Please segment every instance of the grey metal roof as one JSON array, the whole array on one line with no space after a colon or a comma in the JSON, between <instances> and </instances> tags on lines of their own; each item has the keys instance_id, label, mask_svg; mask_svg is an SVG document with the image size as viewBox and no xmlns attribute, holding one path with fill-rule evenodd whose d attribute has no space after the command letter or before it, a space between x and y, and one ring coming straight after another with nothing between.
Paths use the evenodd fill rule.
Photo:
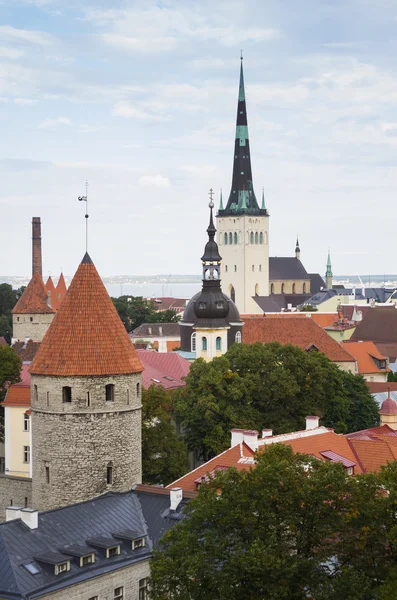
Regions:
<instances>
[{"instance_id":1,"label":"grey metal roof","mask_svg":"<svg viewBox=\"0 0 397 600\"><path fill-rule=\"evenodd\" d=\"M152 545L176 522L166 514L169 507L169 494L163 495L147 492L143 494L131 491L124 493L110 493L89 501L47 512L39 513L37 529L32 530L19 519L0 524L0 598L30 599L57 590L151 557ZM36 557L46 558L54 564L67 560L69 549L72 557L96 552L95 563L80 567L79 558L70 558L70 571L55 575L54 567L40 562L40 571L35 576L28 572L25 565L37 565ZM94 538L107 538L111 546L121 545L121 555L107 559L104 552L93 550L90 544ZM144 547L132 550L130 543L117 538L117 532L139 532L138 537L146 536L146 543Z\"/></svg>"},{"instance_id":2,"label":"grey metal roof","mask_svg":"<svg viewBox=\"0 0 397 600\"><path fill-rule=\"evenodd\" d=\"M312 295L317 293L318 292L322 289L326 287L325 283L323 279L319 273L309 273L310 283L310 291Z\"/></svg>"},{"instance_id":3,"label":"grey metal roof","mask_svg":"<svg viewBox=\"0 0 397 600\"><path fill-rule=\"evenodd\" d=\"M269 257L269 280L309 280L309 275L300 260L295 257Z\"/></svg>"},{"instance_id":4,"label":"grey metal roof","mask_svg":"<svg viewBox=\"0 0 397 600\"><path fill-rule=\"evenodd\" d=\"M148 533L155 547L160 539L167 531L173 527L183 514L183 510L186 505L187 500L184 498L179 506L179 510L172 513L169 508L170 506L169 494L156 494L137 488L136 493L139 500L147 527ZM139 486L142 488L148 487L146 486Z\"/></svg>"},{"instance_id":5,"label":"grey metal roof","mask_svg":"<svg viewBox=\"0 0 397 600\"><path fill-rule=\"evenodd\" d=\"M159 337L179 337L179 327L178 323L144 323L139 326L130 333L130 337L138 338Z\"/></svg>"},{"instance_id":6,"label":"grey metal roof","mask_svg":"<svg viewBox=\"0 0 397 600\"><path fill-rule=\"evenodd\" d=\"M272 294L269 296L254 296L253 298L261 309L265 312L280 312L287 309L289 304L293 307L299 306L305 302L310 298L310 294Z\"/></svg>"}]
</instances>

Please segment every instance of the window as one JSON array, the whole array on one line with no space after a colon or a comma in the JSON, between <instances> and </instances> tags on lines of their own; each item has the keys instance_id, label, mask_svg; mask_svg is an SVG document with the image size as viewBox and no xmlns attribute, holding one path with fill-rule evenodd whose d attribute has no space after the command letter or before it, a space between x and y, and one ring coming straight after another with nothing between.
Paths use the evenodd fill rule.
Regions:
<instances>
[{"instance_id":1,"label":"window","mask_svg":"<svg viewBox=\"0 0 397 600\"><path fill-rule=\"evenodd\" d=\"M62 395L63 401L64 403L73 401L72 400L72 388L68 386L64 386L62 389Z\"/></svg>"},{"instance_id":2,"label":"window","mask_svg":"<svg viewBox=\"0 0 397 600\"><path fill-rule=\"evenodd\" d=\"M107 467L107 483L108 485L112 485L113 483L113 467L112 463L109 463Z\"/></svg>"},{"instance_id":3,"label":"window","mask_svg":"<svg viewBox=\"0 0 397 600\"><path fill-rule=\"evenodd\" d=\"M106 549L106 558L109 558L120 555L120 545L116 545L118 546L111 547Z\"/></svg>"},{"instance_id":4,"label":"window","mask_svg":"<svg viewBox=\"0 0 397 600\"><path fill-rule=\"evenodd\" d=\"M262 269L262 267L261 269L262 265L259 265L259 270L261 273Z\"/></svg>"},{"instance_id":5,"label":"window","mask_svg":"<svg viewBox=\"0 0 397 600\"><path fill-rule=\"evenodd\" d=\"M29 464L30 462L30 446L23 446L23 461L25 464Z\"/></svg>"},{"instance_id":6,"label":"window","mask_svg":"<svg viewBox=\"0 0 397 600\"><path fill-rule=\"evenodd\" d=\"M254 273L255 268L254 270L254 265L252 265L252 270Z\"/></svg>"},{"instance_id":7,"label":"window","mask_svg":"<svg viewBox=\"0 0 397 600\"><path fill-rule=\"evenodd\" d=\"M17 319L18 323L20 319L19 318L18 316Z\"/></svg>"},{"instance_id":8,"label":"window","mask_svg":"<svg viewBox=\"0 0 397 600\"><path fill-rule=\"evenodd\" d=\"M224 233L224 243L226 246L228 242L228 238L227 233Z\"/></svg>"},{"instance_id":9,"label":"window","mask_svg":"<svg viewBox=\"0 0 397 600\"><path fill-rule=\"evenodd\" d=\"M225 266L225 272L229 271L228 270L228 268L226 264Z\"/></svg>"},{"instance_id":10,"label":"window","mask_svg":"<svg viewBox=\"0 0 397 600\"><path fill-rule=\"evenodd\" d=\"M234 272L237 272L237 267L238 266L234 265Z\"/></svg>"},{"instance_id":11,"label":"window","mask_svg":"<svg viewBox=\"0 0 397 600\"><path fill-rule=\"evenodd\" d=\"M196 352L196 332L194 332L191 336L191 350L192 352Z\"/></svg>"},{"instance_id":12,"label":"window","mask_svg":"<svg viewBox=\"0 0 397 600\"><path fill-rule=\"evenodd\" d=\"M284 283L282 283L281 286L281 293L284 294Z\"/></svg>"},{"instance_id":13,"label":"window","mask_svg":"<svg viewBox=\"0 0 397 600\"><path fill-rule=\"evenodd\" d=\"M50 469L49 465L45 465L45 473L46 483L49 484L50 482Z\"/></svg>"},{"instance_id":14,"label":"window","mask_svg":"<svg viewBox=\"0 0 397 600\"><path fill-rule=\"evenodd\" d=\"M139 580L139 600L147 600L148 596L148 579L147 578Z\"/></svg>"},{"instance_id":15,"label":"window","mask_svg":"<svg viewBox=\"0 0 397 600\"><path fill-rule=\"evenodd\" d=\"M229 232L229 244L232 244L233 242L233 237L231 232Z\"/></svg>"},{"instance_id":16,"label":"window","mask_svg":"<svg viewBox=\"0 0 397 600\"><path fill-rule=\"evenodd\" d=\"M238 236L236 232L234 234L234 244L238 244Z\"/></svg>"},{"instance_id":17,"label":"window","mask_svg":"<svg viewBox=\"0 0 397 600\"><path fill-rule=\"evenodd\" d=\"M127 404L130 404L130 391L128 387L127 390Z\"/></svg>"},{"instance_id":18,"label":"window","mask_svg":"<svg viewBox=\"0 0 397 600\"><path fill-rule=\"evenodd\" d=\"M250 243L253 244L254 242L254 234L252 231L250 234Z\"/></svg>"},{"instance_id":19,"label":"window","mask_svg":"<svg viewBox=\"0 0 397 600\"><path fill-rule=\"evenodd\" d=\"M46 395L46 402L48 408L49 406L50 394L47 390Z\"/></svg>"},{"instance_id":20,"label":"window","mask_svg":"<svg viewBox=\"0 0 397 600\"><path fill-rule=\"evenodd\" d=\"M106 401L114 401L114 384L107 384L105 387L105 397Z\"/></svg>"},{"instance_id":21,"label":"window","mask_svg":"<svg viewBox=\"0 0 397 600\"><path fill-rule=\"evenodd\" d=\"M33 317L30 317L30 322L33 322Z\"/></svg>"},{"instance_id":22,"label":"window","mask_svg":"<svg viewBox=\"0 0 397 600\"><path fill-rule=\"evenodd\" d=\"M264 239L263 232L260 232L259 239L259 243L262 244L264 243Z\"/></svg>"},{"instance_id":23,"label":"window","mask_svg":"<svg viewBox=\"0 0 397 600\"><path fill-rule=\"evenodd\" d=\"M222 310L224 306L224 305L223 301L217 301L216 304L216 309Z\"/></svg>"},{"instance_id":24,"label":"window","mask_svg":"<svg viewBox=\"0 0 397 600\"><path fill-rule=\"evenodd\" d=\"M95 555L96 554L93 553L80 557L80 567L86 566L95 562Z\"/></svg>"},{"instance_id":25,"label":"window","mask_svg":"<svg viewBox=\"0 0 397 600\"><path fill-rule=\"evenodd\" d=\"M30 419L28 414L24 414L23 426L23 430L26 432L29 432L30 430Z\"/></svg>"},{"instance_id":26,"label":"window","mask_svg":"<svg viewBox=\"0 0 397 600\"><path fill-rule=\"evenodd\" d=\"M61 573L66 572L70 570L70 561L65 561L67 562L60 563L56 565L55 566L55 574L57 575Z\"/></svg>"},{"instance_id":27,"label":"window","mask_svg":"<svg viewBox=\"0 0 397 600\"><path fill-rule=\"evenodd\" d=\"M255 244L258 244L258 232L256 232L255 235Z\"/></svg>"},{"instance_id":28,"label":"window","mask_svg":"<svg viewBox=\"0 0 397 600\"><path fill-rule=\"evenodd\" d=\"M132 548L133 550L141 548L145 546L145 540L144 538L140 538L132 541Z\"/></svg>"},{"instance_id":29,"label":"window","mask_svg":"<svg viewBox=\"0 0 397 600\"><path fill-rule=\"evenodd\" d=\"M122 586L114 589L114 600L124 600L124 587Z\"/></svg>"},{"instance_id":30,"label":"window","mask_svg":"<svg viewBox=\"0 0 397 600\"><path fill-rule=\"evenodd\" d=\"M297 284L293 283L292 288L292 293L295 294L296 290L296 285Z\"/></svg>"},{"instance_id":31,"label":"window","mask_svg":"<svg viewBox=\"0 0 397 600\"><path fill-rule=\"evenodd\" d=\"M28 497L25 497L24 500L24 507L27 508L28 508Z\"/></svg>"},{"instance_id":32,"label":"window","mask_svg":"<svg viewBox=\"0 0 397 600\"><path fill-rule=\"evenodd\" d=\"M239 331L237 332L236 333L235 338L235 342L237 343L241 343L241 332Z\"/></svg>"},{"instance_id":33,"label":"window","mask_svg":"<svg viewBox=\"0 0 397 600\"><path fill-rule=\"evenodd\" d=\"M136 385L136 392L138 399L140 396L140 385L139 381Z\"/></svg>"},{"instance_id":34,"label":"window","mask_svg":"<svg viewBox=\"0 0 397 600\"><path fill-rule=\"evenodd\" d=\"M222 347L222 341L220 336L219 335L216 339L216 349L217 351L221 351Z\"/></svg>"},{"instance_id":35,"label":"window","mask_svg":"<svg viewBox=\"0 0 397 600\"><path fill-rule=\"evenodd\" d=\"M26 570L32 575L35 575L41 572L41 568L35 563L31 562L33 563L30 563L23 565Z\"/></svg>"},{"instance_id":36,"label":"window","mask_svg":"<svg viewBox=\"0 0 397 600\"><path fill-rule=\"evenodd\" d=\"M207 339L208 338L204 337L202 339L202 349L203 351L207 351Z\"/></svg>"},{"instance_id":37,"label":"window","mask_svg":"<svg viewBox=\"0 0 397 600\"><path fill-rule=\"evenodd\" d=\"M91 597L87 600L98 600L98 596L92 596L94 597Z\"/></svg>"},{"instance_id":38,"label":"window","mask_svg":"<svg viewBox=\"0 0 397 600\"><path fill-rule=\"evenodd\" d=\"M231 285L230 292L230 297L233 302L235 302L235 288L232 286Z\"/></svg>"},{"instance_id":39,"label":"window","mask_svg":"<svg viewBox=\"0 0 397 600\"><path fill-rule=\"evenodd\" d=\"M306 293L306 283L303 283L303 293Z\"/></svg>"},{"instance_id":40,"label":"window","mask_svg":"<svg viewBox=\"0 0 397 600\"><path fill-rule=\"evenodd\" d=\"M90 392L87 392L87 407L90 407Z\"/></svg>"},{"instance_id":41,"label":"window","mask_svg":"<svg viewBox=\"0 0 397 600\"><path fill-rule=\"evenodd\" d=\"M271 284L270 293L273 294L274 294L274 285L273 283Z\"/></svg>"},{"instance_id":42,"label":"window","mask_svg":"<svg viewBox=\"0 0 397 600\"><path fill-rule=\"evenodd\" d=\"M38 389L37 385L34 385L34 400L37 404L38 400Z\"/></svg>"}]
</instances>

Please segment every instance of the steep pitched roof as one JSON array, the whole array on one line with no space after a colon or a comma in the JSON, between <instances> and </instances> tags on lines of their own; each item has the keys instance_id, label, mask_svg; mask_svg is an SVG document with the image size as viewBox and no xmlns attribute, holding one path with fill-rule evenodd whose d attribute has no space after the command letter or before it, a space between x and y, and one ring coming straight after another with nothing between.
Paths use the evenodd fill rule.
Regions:
<instances>
[{"instance_id":1,"label":"steep pitched roof","mask_svg":"<svg viewBox=\"0 0 397 600\"><path fill-rule=\"evenodd\" d=\"M206 477L207 473L212 473L223 468L234 467L238 470L244 470L254 466L254 453L249 446L242 442L228 449L212 459L167 486L167 488L178 487L185 491L197 492L198 486L197 482Z\"/></svg>"},{"instance_id":2,"label":"steep pitched roof","mask_svg":"<svg viewBox=\"0 0 397 600\"><path fill-rule=\"evenodd\" d=\"M96 269L87 252L72 281L68 291L47 332L35 357L30 370L32 374L63 376L75 376L116 375L143 372L143 367L138 356Z\"/></svg>"},{"instance_id":3,"label":"steep pitched roof","mask_svg":"<svg viewBox=\"0 0 397 600\"><path fill-rule=\"evenodd\" d=\"M29 338L28 342L22 341L18 341L13 344L13 348L20 358L22 362L32 362L40 346L40 342L35 342L30 339Z\"/></svg>"},{"instance_id":4,"label":"steep pitched roof","mask_svg":"<svg viewBox=\"0 0 397 600\"><path fill-rule=\"evenodd\" d=\"M290 344L298 346L307 351L313 345L321 352L327 355L330 360L337 362L354 362L354 358L337 342L332 338L318 325L310 318L294 318L274 317L270 318L256 317L246 318L242 333L242 339L244 343L252 343L259 342L266 343L276 341L283 345Z\"/></svg>"},{"instance_id":5,"label":"steep pitched roof","mask_svg":"<svg viewBox=\"0 0 397 600\"><path fill-rule=\"evenodd\" d=\"M54 312L47 302L47 293L40 274L36 271L12 311L13 314L46 314Z\"/></svg>"},{"instance_id":6,"label":"steep pitched roof","mask_svg":"<svg viewBox=\"0 0 397 600\"><path fill-rule=\"evenodd\" d=\"M53 310L54 311L58 310L60 304L57 296L55 287L52 279L50 275L45 283L45 287L47 294L48 297L48 301L50 305Z\"/></svg>"},{"instance_id":7,"label":"steep pitched roof","mask_svg":"<svg viewBox=\"0 0 397 600\"><path fill-rule=\"evenodd\" d=\"M376 472L380 471L381 467L389 462L394 462L397 458L397 447L391 440L381 439L370 439L350 438L349 442L353 450L361 464L364 472Z\"/></svg>"},{"instance_id":8,"label":"steep pitched roof","mask_svg":"<svg viewBox=\"0 0 397 600\"><path fill-rule=\"evenodd\" d=\"M4 401L1 406L30 406L30 381L29 364L23 364L21 369L20 376L20 382L10 385L7 391L7 393Z\"/></svg>"},{"instance_id":9,"label":"steep pitched roof","mask_svg":"<svg viewBox=\"0 0 397 600\"><path fill-rule=\"evenodd\" d=\"M378 350L373 342L369 341L357 342L347 341L342 343L343 347L357 360L358 374L375 373L380 373L389 372L390 370L386 365L384 369L379 368L374 360L374 358L380 361L386 361L386 358Z\"/></svg>"},{"instance_id":10,"label":"steep pitched roof","mask_svg":"<svg viewBox=\"0 0 397 600\"><path fill-rule=\"evenodd\" d=\"M312 294L316 294L318 292L323 288L325 288L325 283L323 279L319 273L309 273L310 283L310 289Z\"/></svg>"},{"instance_id":11,"label":"steep pitched roof","mask_svg":"<svg viewBox=\"0 0 397 600\"><path fill-rule=\"evenodd\" d=\"M365 317L358 325L355 331L351 337L352 341L368 340L377 343L397 343L397 309L393 310L387 307L375 307L368 311Z\"/></svg>"},{"instance_id":12,"label":"steep pitched roof","mask_svg":"<svg viewBox=\"0 0 397 600\"><path fill-rule=\"evenodd\" d=\"M269 257L269 280L308 280L310 277L305 268L299 259L295 257Z\"/></svg>"},{"instance_id":13,"label":"steep pitched roof","mask_svg":"<svg viewBox=\"0 0 397 600\"><path fill-rule=\"evenodd\" d=\"M67 290L67 289L63 273L61 273L56 287L56 292L58 297L61 302L66 294Z\"/></svg>"}]
</instances>

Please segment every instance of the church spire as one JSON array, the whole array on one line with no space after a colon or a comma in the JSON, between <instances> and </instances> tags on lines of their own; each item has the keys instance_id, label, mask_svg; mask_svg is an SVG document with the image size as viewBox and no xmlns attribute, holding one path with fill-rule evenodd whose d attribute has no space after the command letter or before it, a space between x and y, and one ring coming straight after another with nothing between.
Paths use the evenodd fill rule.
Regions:
<instances>
[{"instance_id":1,"label":"church spire","mask_svg":"<svg viewBox=\"0 0 397 600\"><path fill-rule=\"evenodd\" d=\"M266 209L260 209L255 194L253 187L247 118L242 55L241 57L240 74L236 127L233 170L231 192L225 210L220 208L220 214L253 214L258 215L267 213Z\"/></svg>"},{"instance_id":2,"label":"church spire","mask_svg":"<svg viewBox=\"0 0 397 600\"><path fill-rule=\"evenodd\" d=\"M327 267L325 276L326 280L326 288L331 290L332 286L332 282L333 276L331 263L330 250L328 250Z\"/></svg>"},{"instance_id":3,"label":"church spire","mask_svg":"<svg viewBox=\"0 0 397 600\"><path fill-rule=\"evenodd\" d=\"M295 257L298 259L300 259L300 249L298 237L297 235L296 244L295 253Z\"/></svg>"}]
</instances>

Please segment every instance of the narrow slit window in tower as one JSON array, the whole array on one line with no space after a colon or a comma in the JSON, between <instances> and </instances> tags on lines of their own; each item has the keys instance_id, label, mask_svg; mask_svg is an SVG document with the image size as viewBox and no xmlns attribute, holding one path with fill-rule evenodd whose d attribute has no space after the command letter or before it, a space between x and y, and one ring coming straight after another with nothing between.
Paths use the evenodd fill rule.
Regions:
<instances>
[{"instance_id":1,"label":"narrow slit window in tower","mask_svg":"<svg viewBox=\"0 0 397 600\"><path fill-rule=\"evenodd\" d=\"M253 244L254 244L254 234L252 231L250 234L250 243Z\"/></svg>"},{"instance_id":2,"label":"narrow slit window in tower","mask_svg":"<svg viewBox=\"0 0 397 600\"><path fill-rule=\"evenodd\" d=\"M264 243L264 239L263 232L260 232L259 239L260 244L263 244Z\"/></svg>"},{"instance_id":3,"label":"narrow slit window in tower","mask_svg":"<svg viewBox=\"0 0 397 600\"><path fill-rule=\"evenodd\" d=\"M107 384L105 387L105 397L106 401L114 401L114 388L115 388L114 384Z\"/></svg>"},{"instance_id":4,"label":"narrow slit window in tower","mask_svg":"<svg viewBox=\"0 0 397 600\"><path fill-rule=\"evenodd\" d=\"M46 484L50 484L50 468L48 464L46 464L45 467L45 476Z\"/></svg>"},{"instance_id":5,"label":"narrow slit window in tower","mask_svg":"<svg viewBox=\"0 0 397 600\"><path fill-rule=\"evenodd\" d=\"M140 395L140 384L139 381L136 385L136 390L137 396L139 399Z\"/></svg>"},{"instance_id":6,"label":"narrow slit window in tower","mask_svg":"<svg viewBox=\"0 0 397 600\"><path fill-rule=\"evenodd\" d=\"M234 244L237 245L238 243L238 236L236 232L234 234Z\"/></svg>"},{"instance_id":7,"label":"narrow slit window in tower","mask_svg":"<svg viewBox=\"0 0 397 600\"><path fill-rule=\"evenodd\" d=\"M233 242L233 237L231 232L229 232L229 244L231 245Z\"/></svg>"},{"instance_id":8,"label":"narrow slit window in tower","mask_svg":"<svg viewBox=\"0 0 397 600\"><path fill-rule=\"evenodd\" d=\"M227 245L228 241L228 237L227 233L224 233L224 244Z\"/></svg>"},{"instance_id":9,"label":"narrow slit window in tower","mask_svg":"<svg viewBox=\"0 0 397 600\"><path fill-rule=\"evenodd\" d=\"M107 483L108 485L112 485L113 483L113 467L112 463L109 463L107 466L107 473L106 471Z\"/></svg>"},{"instance_id":10,"label":"narrow slit window in tower","mask_svg":"<svg viewBox=\"0 0 397 600\"><path fill-rule=\"evenodd\" d=\"M72 388L69 386L65 386L62 388L62 392L63 402L71 402L72 400Z\"/></svg>"},{"instance_id":11,"label":"narrow slit window in tower","mask_svg":"<svg viewBox=\"0 0 397 600\"><path fill-rule=\"evenodd\" d=\"M90 392L87 392L87 407L90 407L91 404L90 399Z\"/></svg>"},{"instance_id":12,"label":"narrow slit window in tower","mask_svg":"<svg viewBox=\"0 0 397 600\"><path fill-rule=\"evenodd\" d=\"M256 232L255 235L255 244L258 244L258 232Z\"/></svg>"}]
</instances>

